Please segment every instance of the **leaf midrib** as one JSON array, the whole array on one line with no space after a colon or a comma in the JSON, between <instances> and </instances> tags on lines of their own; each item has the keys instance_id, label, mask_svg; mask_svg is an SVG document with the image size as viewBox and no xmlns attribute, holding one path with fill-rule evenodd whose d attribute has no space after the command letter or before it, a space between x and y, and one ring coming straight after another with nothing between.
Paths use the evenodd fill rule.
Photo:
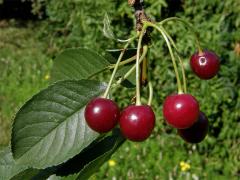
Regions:
<instances>
[{"instance_id":1,"label":"leaf midrib","mask_svg":"<svg viewBox=\"0 0 240 180\"><path fill-rule=\"evenodd\" d=\"M70 118L78 112L81 111L82 107L81 109L79 109L71 114L69 116L66 120L66 121L62 121L55 127L50 130L48 134L36 142L35 145L31 146L33 147L28 150L24 152L25 153L21 155L18 159L22 158L26 154L30 151L40 143L40 141L44 140L46 137L54 131L56 131L56 129L62 125L62 124L67 122L68 121L69 121ZM75 138L74 139L75 141Z\"/></svg>"}]
</instances>

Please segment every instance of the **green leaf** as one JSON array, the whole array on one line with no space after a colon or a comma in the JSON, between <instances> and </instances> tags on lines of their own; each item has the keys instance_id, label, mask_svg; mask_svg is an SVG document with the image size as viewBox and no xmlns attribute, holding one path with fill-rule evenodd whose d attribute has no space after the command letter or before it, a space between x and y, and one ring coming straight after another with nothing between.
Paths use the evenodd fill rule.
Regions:
<instances>
[{"instance_id":1,"label":"green leaf","mask_svg":"<svg viewBox=\"0 0 240 180\"><path fill-rule=\"evenodd\" d=\"M10 179L13 180L20 180L29 179L33 179L38 175L41 170L35 169L27 169L19 173ZM43 180L47 178L42 178L38 177L38 180Z\"/></svg>"},{"instance_id":2,"label":"green leaf","mask_svg":"<svg viewBox=\"0 0 240 180\"><path fill-rule=\"evenodd\" d=\"M76 81L72 80L61 81L54 84L36 95L22 107L15 117L13 125L11 146L14 157L18 163L26 164L32 167L41 169L63 163L74 156L79 153L93 141L98 137L98 133L91 130L87 125L84 118L84 107L92 98L101 95L106 88L104 84L96 81L84 80Z\"/></svg>"},{"instance_id":3,"label":"green leaf","mask_svg":"<svg viewBox=\"0 0 240 180\"><path fill-rule=\"evenodd\" d=\"M103 140L101 146L104 150L98 157L86 165L84 167L79 173L77 180L87 179L92 176L95 172L97 172L102 165L108 160L109 160L114 152L122 145L125 140L122 136L120 132L118 132L118 133ZM99 150L101 150L100 148Z\"/></svg>"},{"instance_id":4,"label":"green leaf","mask_svg":"<svg viewBox=\"0 0 240 180\"><path fill-rule=\"evenodd\" d=\"M66 162L62 164L45 169L41 170L35 169L28 169L20 173L12 178L11 180L34 179L40 180L44 180L47 178L53 180L71 180L79 178L80 175L84 179L86 179L98 170L103 163L108 160L111 156L125 140L120 133L119 129L116 129L113 135L104 138L98 141L96 140L87 147L80 153L71 159Z\"/></svg>"},{"instance_id":5,"label":"green leaf","mask_svg":"<svg viewBox=\"0 0 240 180\"><path fill-rule=\"evenodd\" d=\"M75 175L64 176L66 177L62 177L54 175L53 175L48 178L48 180L75 180L77 178L78 174L73 174Z\"/></svg>"},{"instance_id":6,"label":"green leaf","mask_svg":"<svg viewBox=\"0 0 240 180\"><path fill-rule=\"evenodd\" d=\"M56 166L41 170L37 169L28 169L23 171L12 178L11 180L34 179L40 180L44 180L47 178L53 180L70 180L77 179L78 176L81 175L85 178L84 179L91 175L98 170L103 163L108 160L111 156L124 141L124 139L120 133L119 129L116 129L113 135L104 138L98 141L96 140L83 150L82 152L66 162L57 166ZM93 164L96 163L96 166Z\"/></svg>"},{"instance_id":7,"label":"green leaf","mask_svg":"<svg viewBox=\"0 0 240 180\"><path fill-rule=\"evenodd\" d=\"M104 27L103 28L103 32L104 36L110 39L112 39L116 40L115 36L113 32L110 23L111 25L111 22L107 13L105 13L104 20L103 21Z\"/></svg>"},{"instance_id":8,"label":"green leaf","mask_svg":"<svg viewBox=\"0 0 240 180\"><path fill-rule=\"evenodd\" d=\"M106 67L111 64L106 60L106 59L95 52L91 50L84 48L75 48L71 49L68 49L64 51L59 55L58 55L54 61L51 76L51 78L53 82L61 80L72 80L72 79L76 80L87 79L95 74L104 70L108 68Z\"/></svg>"},{"instance_id":9,"label":"green leaf","mask_svg":"<svg viewBox=\"0 0 240 180\"><path fill-rule=\"evenodd\" d=\"M121 136L120 134L115 132L114 135L109 136L102 139L93 141L90 145L83 150L82 149L81 153L75 156L71 159L66 162L61 164L57 166L50 167L45 169L32 169L34 168L27 169L14 176L11 180L15 180L30 179L44 180L48 178L51 179L71 179L71 180L75 178L76 179L78 175L77 173L83 169L87 165L92 161L96 159L100 156L107 152L114 147L115 144L119 137L116 136Z\"/></svg>"},{"instance_id":10,"label":"green leaf","mask_svg":"<svg viewBox=\"0 0 240 180\"><path fill-rule=\"evenodd\" d=\"M119 130L115 130L113 135L101 138L100 140L96 140L93 142L87 147L79 154L73 158L67 161L67 162L60 165L58 167L55 173L58 176L67 176L71 174L77 173L82 170L86 166L93 161L104 154L105 153L111 150L115 145L116 141L121 138L122 139L123 139L120 133L119 134Z\"/></svg>"},{"instance_id":11,"label":"green leaf","mask_svg":"<svg viewBox=\"0 0 240 180\"><path fill-rule=\"evenodd\" d=\"M52 166L54 167L50 167L45 169L38 169L30 168L23 171L19 173L10 179L13 180L23 180L27 179L36 180L34 179L39 180L45 180L51 176L52 175L56 173L58 166Z\"/></svg>"},{"instance_id":12,"label":"green leaf","mask_svg":"<svg viewBox=\"0 0 240 180\"><path fill-rule=\"evenodd\" d=\"M9 147L7 147L0 151L0 180L7 180L11 178L13 176L26 169L27 169L27 166L23 165L20 165L16 164L12 156L12 154Z\"/></svg>"},{"instance_id":13,"label":"green leaf","mask_svg":"<svg viewBox=\"0 0 240 180\"><path fill-rule=\"evenodd\" d=\"M120 42L126 42L129 40L125 40L116 38L115 34L113 32L113 28L111 26L111 22L107 13L106 12L104 18L103 23L104 27L103 28L103 32L104 36L110 39Z\"/></svg>"}]
</instances>

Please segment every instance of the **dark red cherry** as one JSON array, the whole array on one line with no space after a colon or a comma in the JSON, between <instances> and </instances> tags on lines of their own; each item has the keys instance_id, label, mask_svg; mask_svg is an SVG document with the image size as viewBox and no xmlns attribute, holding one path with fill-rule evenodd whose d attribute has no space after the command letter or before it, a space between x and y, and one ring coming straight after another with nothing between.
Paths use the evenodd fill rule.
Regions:
<instances>
[{"instance_id":1,"label":"dark red cherry","mask_svg":"<svg viewBox=\"0 0 240 180\"><path fill-rule=\"evenodd\" d=\"M169 95L165 100L163 106L163 115L168 124L178 129L183 129L188 128L194 124L198 118L199 114L199 106L197 101L192 95L188 94L172 94L174 95Z\"/></svg>"},{"instance_id":2,"label":"dark red cherry","mask_svg":"<svg viewBox=\"0 0 240 180\"><path fill-rule=\"evenodd\" d=\"M206 51L200 52L198 52L192 55L190 60L190 64L193 71L199 78L204 79L210 79L214 77L218 72L220 67L220 61L218 56L213 52L205 50Z\"/></svg>"},{"instance_id":3,"label":"dark red cherry","mask_svg":"<svg viewBox=\"0 0 240 180\"><path fill-rule=\"evenodd\" d=\"M198 143L202 141L206 137L208 130L208 120L204 113L202 112L200 112L198 119L190 128L184 129L178 129L178 133L186 142L193 143Z\"/></svg>"},{"instance_id":4,"label":"dark red cherry","mask_svg":"<svg viewBox=\"0 0 240 180\"><path fill-rule=\"evenodd\" d=\"M119 122L120 125L120 129L123 135L128 139L134 141L143 141L149 137L154 127L155 123L155 115L151 107L147 105L140 105L138 106L134 105L130 105L122 111Z\"/></svg>"},{"instance_id":5,"label":"dark red cherry","mask_svg":"<svg viewBox=\"0 0 240 180\"><path fill-rule=\"evenodd\" d=\"M90 128L97 132L102 133L108 132L114 128L118 122L120 114L119 108L115 102L109 99L103 98L95 98L88 103L85 110L85 118L87 123Z\"/></svg>"}]
</instances>

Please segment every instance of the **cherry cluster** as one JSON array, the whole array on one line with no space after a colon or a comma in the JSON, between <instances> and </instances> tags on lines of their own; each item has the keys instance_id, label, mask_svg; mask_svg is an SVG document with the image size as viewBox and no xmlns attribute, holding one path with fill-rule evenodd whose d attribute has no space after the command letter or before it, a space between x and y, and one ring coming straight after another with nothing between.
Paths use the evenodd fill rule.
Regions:
<instances>
[{"instance_id":1,"label":"cherry cluster","mask_svg":"<svg viewBox=\"0 0 240 180\"><path fill-rule=\"evenodd\" d=\"M155 125L155 115L150 105L131 105L127 107L120 113L120 109L116 103L110 99L98 97L90 101L85 108L85 118L87 123L90 128L99 133L105 133L110 131L118 124L123 135L128 139L134 141L143 141L149 137ZM178 134L186 141L192 143L198 143L204 139L208 131L208 120L205 114L200 111L198 101L190 94L179 93L170 95L166 98L163 104L163 115L167 123L171 126L178 129ZM202 51L194 54L191 58L190 63L193 71L200 79L209 79L215 76L219 70L220 64L218 56L214 53L210 51Z\"/></svg>"},{"instance_id":2,"label":"cherry cluster","mask_svg":"<svg viewBox=\"0 0 240 180\"><path fill-rule=\"evenodd\" d=\"M205 114L202 112L200 110L198 102L192 95L188 94L183 94L174 94L167 97L164 102L163 107L163 115L169 125L173 127L178 129L178 134L186 141L192 143L199 143L204 139L207 134L208 130L208 120ZM190 60L190 64L193 71L199 78L204 79L210 79L216 75L219 70L220 66L220 62L218 56L214 53L210 51L201 51L203 52L198 52L193 55Z\"/></svg>"},{"instance_id":3,"label":"cherry cluster","mask_svg":"<svg viewBox=\"0 0 240 180\"><path fill-rule=\"evenodd\" d=\"M97 132L101 133L105 133L111 130L119 123L122 134L128 139L134 141L143 141L149 137L154 127L155 123L155 115L151 107L147 105L131 105L124 109L121 113L116 103L110 99L102 98L96 98L91 101L87 104L85 111L85 118L90 128Z\"/></svg>"}]
</instances>

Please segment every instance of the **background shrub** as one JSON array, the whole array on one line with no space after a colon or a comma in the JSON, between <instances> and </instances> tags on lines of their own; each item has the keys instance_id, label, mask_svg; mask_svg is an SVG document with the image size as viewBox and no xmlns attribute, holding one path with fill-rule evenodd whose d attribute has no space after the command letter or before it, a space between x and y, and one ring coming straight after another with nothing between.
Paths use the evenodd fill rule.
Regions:
<instances>
[{"instance_id":1,"label":"background shrub","mask_svg":"<svg viewBox=\"0 0 240 180\"><path fill-rule=\"evenodd\" d=\"M96 179L111 179L115 177L119 179L169 179L173 178L184 179L188 178L213 179L223 177L240 178L240 153L239 149L240 139L240 63L239 59L240 53L240 2L236 0L230 0L226 1L216 0L209 1L205 0L200 1L190 0L186 1L172 0L144 0L147 12L153 20L158 21L171 16L178 16L191 22L199 32L200 40L203 47L215 51L221 58L221 70L217 77L208 81L201 81L191 73L188 63L190 56L196 49L192 32L178 23L169 23L166 27L177 43L178 47L184 58L185 66L187 70L188 86L189 93L197 97L201 105L201 110L205 112L209 119L210 123L209 135L201 144L195 145L186 144L177 136L175 131L168 127L164 122L162 115L162 102L167 95L176 91L176 84L167 48L162 38L156 32L152 32L152 39L151 52L149 56L150 64L154 86L154 101L153 105L157 119L157 125L151 138L142 144L127 142L113 157L114 163L105 164L99 173L95 175ZM122 45L104 37L102 31L105 12L111 17L113 31L118 38L127 39L134 30L133 10L129 8L126 1L110 1L104 0L100 1L84 0L54 0L48 1L38 0L33 3L33 12L41 14L44 6L47 18L40 23L38 32L39 38L45 45L44 54L53 57L63 49L71 47L86 47L95 49L100 53L105 54L105 49L122 47ZM121 87L113 92L113 98L123 107L129 104L134 92ZM190 165L190 170L184 171L180 166L181 160ZM147 98L147 93L142 95Z\"/></svg>"}]
</instances>

